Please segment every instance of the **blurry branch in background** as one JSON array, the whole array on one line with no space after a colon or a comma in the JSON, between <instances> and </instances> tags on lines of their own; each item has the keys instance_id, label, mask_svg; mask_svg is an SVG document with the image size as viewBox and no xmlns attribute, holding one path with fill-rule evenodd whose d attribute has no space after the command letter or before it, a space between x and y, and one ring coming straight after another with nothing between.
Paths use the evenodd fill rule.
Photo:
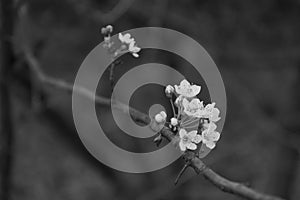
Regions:
<instances>
[{"instance_id":1,"label":"blurry branch in background","mask_svg":"<svg viewBox=\"0 0 300 200\"><path fill-rule=\"evenodd\" d=\"M262 103L264 98L260 98L255 95L259 92L254 93L240 80L237 81L237 77L230 77L231 83L229 88L233 91L232 94L238 94L237 98L241 101L247 115L255 126L263 135L260 136L261 140L273 140L273 144L277 144L269 147L275 156L270 157L266 163L268 171L268 176L260 183L262 190L273 191L278 195L284 196L285 198L290 199L291 188L299 187L296 182L294 182L297 172L297 168L300 152L300 137L295 133L291 132L284 127L276 117L279 113L267 114ZM271 104L267 101L269 106Z\"/></svg>"},{"instance_id":2,"label":"blurry branch in background","mask_svg":"<svg viewBox=\"0 0 300 200\"><path fill-rule=\"evenodd\" d=\"M265 134L280 144L288 148L294 149L300 155L300 148L299 144L300 138L294 133L292 133L285 129L280 123L280 122L275 119L268 116L257 104L258 100L256 99L255 94L246 87L241 84L241 81L233 81L237 78L232 77L230 80L234 83L229 86L236 93L234 94L239 94L238 97L243 103L244 107L249 114L249 115L253 115L252 119L255 120L255 123L260 130ZM273 134L277 132L280 134Z\"/></svg>"},{"instance_id":3,"label":"blurry branch in background","mask_svg":"<svg viewBox=\"0 0 300 200\"><path fill-rule=\"evenodd\" d=\"M12 118L11 113L11 108L10 83L10 76L15 60L15 58L13 50L13 46L11 40L13 33L14 22L13 7L13 1L9 0L0 0L0 8L1 6L0 15L0 28L1 34L0 41L1 39L0 48L0 86L0 151L0 200L6 200L10 199L11 175L13 156L13 144L14 140Z\"/></svg>"},{"instance_id":4,"label":"blurry branch in background","mask_svg":"<svg viewBox=\"0 0 300 200\"><path fill-rule=\"evenodd\" d=\"M151 120L150 120L148 116L133 108L129 107L126 105L119 102L115 101L111 104L111 99L96 95L94 93L83 87L73 87L73 85L72 84L60 79L51 77L45 74L42 70L39 63L32 52L28 47L24 47L23 54L24 52L25 59L31 71L35 74L37 79L43 84L47 84L58 89L61 89L71 93L76 92L96 103L102 105L110 106L111 105L125 112L129 109L129 111L133 116L135 121L140 122L145 124L149 124Z\"/></svg>"},{"instance_id":5,"label":"blurry branch in background","mask_svg":"<svg viewBox=\"0 0 300 200\"><path fill-rule=\"evenodd\" d=\"M131 6L134 1L135 0L119 0L119 2L109 11L104 13L104 12L97 10L93 9L93 5L92 7L88 2L89 1L80 0L80 2L79 2L75 0L67 0L73 7L78 14L82 15L87 16L93 20L98 23L100 22L103 24L108 24L112 23L120 18Z\"/></svg>"},{"instance_id":6,"label":"blurry branch in background","mask_svg":"<svg viewBox=\"0 0 300 200\"><path fill-rule=\"evenodd\" d=\"M225 192L231 193L235 195L243 197L247 199L258 200L283 200L282 198L268 195L259 192L239 183L231 181L219 175L207 166L192 152L189 152L185 154L184 153L183 157L188 165L194 169L197 174L201 174L218 188ZM95 103L105 106L111 106L111 99L95 95L90 91L85 88L81 87L75 87L70 83L68 83L63 80L47 76L42 70L40 64L31 51L31 49L27 47L23 47L23 52L25 59L29 66L32 71L40 81L41 83L48 84L58 89L66 90L68 92L77 92L82 95L92 100L95 100ZM113 105L114 106L122 111L126 112L127 109L129 109L132 116L135 121L147 125L152 122L148 115L142 113L137 110L119 102L114 102ZM175 142L176 139L172 131L168 127L164 127L161 131L162 136L171 142Z\"/></svg>"},{"instance_id":7,"label":"blurry branch in background","mask_svg":"<svg viewBox=\"0 0 300 200\"><path fill-rule=\"evenodd\" d=\"M115 21L121 17L131 6L134 1L135 0L119 0L119 2L107 13L103 13L99 11L92 14L94 19L103 21L105 23L111 23Z\"/></svg>"}]
</instances>

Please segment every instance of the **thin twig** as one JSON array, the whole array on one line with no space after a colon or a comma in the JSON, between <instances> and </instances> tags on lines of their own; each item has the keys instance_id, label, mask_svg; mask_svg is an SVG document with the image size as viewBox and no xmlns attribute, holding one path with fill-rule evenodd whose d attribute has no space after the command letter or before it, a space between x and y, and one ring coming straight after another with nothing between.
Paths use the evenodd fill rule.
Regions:
<instances>
[{"instance_id":1,"label":"thin twig","mask_svg":"<svg viewBox=\"0 0 300 200\"><path fill-rule=\"evenodd\" d=\"M173 116L176 117L176 113L175 109L174 104L171 98L170 99L170 103L172 108Z\"/></svg>"},{"instance_id":2,"label":"thin twig","mask_svg":"<svg viewBox=\"0 0 300 200\"><path fill-rule=\"evenodd\" d=\"M190 165L191 164L190 161L187 161L183 167L180 171L175 180L174 184L177 185L178 182L181 177L185 171Z\"/></svg>"},{"instance_id":3,"label":"thin twig","mask_svg":"<svg viewBox=\"0 0 300 200\"><path fill-rule=\"evenodd\" d=\"M190 166L194 169L197 174L201 174L218 188L225 192L231 193L235 195L243 197L247 199L256 200L283 200L282 198L265 194L257 191L246 186L240 183L234 182L227 179L221 176L205 165L192 151L184 155L186 162L190 162ZM29 65L31 70L33 70L38 77L43 83L48 84L57 88L65 90L71 92L77 92L83 95L99 104L106 106L111 106L111 100L107 98L95 95L88 90L82 87L74 87L69 83L62 80L50 77L44 74L39 63L32 53L31 53L29 48L24 48L24 52L25 58ZM151 120L149 116L133 108L129 107L129 109L135 121L141 122L145 124L150 124ZM161 131L161 135L169 141L173 142L176 141L176 137L173 133L168 127L164 127ZM121 110L125 112L128 108L128 106L116 101L112 105Z\"/></svg>"},{"instance_id":4,"label":"thin twig","mask_svg":"<svg viewBox=\"0 0 300 200\"><path fill-rule=\"evenodd\" d=\"M114 68L115 66L114 62L112 62L109 68L110 72L109 79L111 87L112 92L113 91L114 85Z\"/></svg>"}]
</instances>

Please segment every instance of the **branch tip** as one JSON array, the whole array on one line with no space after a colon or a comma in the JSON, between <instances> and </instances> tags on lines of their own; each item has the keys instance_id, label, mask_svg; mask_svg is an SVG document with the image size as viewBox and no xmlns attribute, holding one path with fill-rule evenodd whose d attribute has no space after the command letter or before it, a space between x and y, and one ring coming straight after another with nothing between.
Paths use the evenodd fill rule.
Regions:
<instances>
[{"instance_id":1,"label":"branch tip","mask_svg":"<svg viewBox=\"0 0 300 200\"><path fill-rule=\"evenodd\" d=\"M180 171L176 178L174 182L175 185L178 185L176 184L180 181L179 180L188 167L190 166L191 162L189 161L188 160Z\"/></svg>"}]
</instances>

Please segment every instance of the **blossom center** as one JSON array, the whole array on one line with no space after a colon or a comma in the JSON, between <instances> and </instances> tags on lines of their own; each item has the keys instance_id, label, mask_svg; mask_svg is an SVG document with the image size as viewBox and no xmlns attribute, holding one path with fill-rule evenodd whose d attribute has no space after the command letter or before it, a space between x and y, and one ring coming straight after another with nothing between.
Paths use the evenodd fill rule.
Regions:
<instances>
[{"instance_id":1,"label":"blossom center","mask_svg":"<svg viewBox=\"0 0 300 200\"><path fill-rule=\"evenodd\" d=\"M189 137L187 136L183 136L182 141L185 143L189 143L191 141Z\"/></svg>"}]
</instances>

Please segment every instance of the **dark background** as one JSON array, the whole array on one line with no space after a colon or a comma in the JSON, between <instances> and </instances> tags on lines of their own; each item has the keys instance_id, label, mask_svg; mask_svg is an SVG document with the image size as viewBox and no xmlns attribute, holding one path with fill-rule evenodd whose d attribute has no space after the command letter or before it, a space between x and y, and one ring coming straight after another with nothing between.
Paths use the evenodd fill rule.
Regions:
<instances>
[{"instance_id":1,"label":"dark background","mask_svg":"<svg viewBox=\"0 0 300 200\"><path fill-rule=\"evenodd\" d=\"M203 160L216 171L231 180L249 184L257 190L294 200L300 199L300 163L299 159L300 145L300 94L300 0L252 0L248 1L232 0L134 0L105 1L87 0L21 0L16 2L17 11L13 14L14 22L12 42L15 54L15 60L9 83L9 89L11 98L12 138L11 158L7 172L0 178L10 199L35 200L62 199L66 200L115 199L241 199L230 194L224 193L215 187L201 176L196 176L190 168L176 187L173 183L184 162L180 160L159 171L143 174L128 174L116 171L103 165L92 157L82 144L74 127L71 108L71 94L48 86L42 86L46 94L44 101L33 99L26 71L26 64L22 59L21 47L25 44L33 48L45 72L49 75L72 83L79 67L86 55L103 39L99 32L101 27L111 23L115 27L115 33L129 29L147 26L162 26L180 31L190 36L202 44L217 64L223 78L227 94L227 117L222 136L215 149ZM151 149L154 145L150 140L139 145L117 136L118 130L113 122L106 120L114 140L125 146L140 151L139 147L145 145ZM160 58L160 51L147 56L154 56L162 62L168 62L175 66L181 66L171 58ZM163 88L155 86L151 89L145 88L151 94L163 95ZM132 100L134 107L141 107L140 102ZM104 93L111 91L108 84ZM1 54L6 56L2 45ZM190 68L180 67L183 72ZM2 32L7 28L2 26ZM139 92L143 94L143 87Z\"/></svg>"}]
</instances>

